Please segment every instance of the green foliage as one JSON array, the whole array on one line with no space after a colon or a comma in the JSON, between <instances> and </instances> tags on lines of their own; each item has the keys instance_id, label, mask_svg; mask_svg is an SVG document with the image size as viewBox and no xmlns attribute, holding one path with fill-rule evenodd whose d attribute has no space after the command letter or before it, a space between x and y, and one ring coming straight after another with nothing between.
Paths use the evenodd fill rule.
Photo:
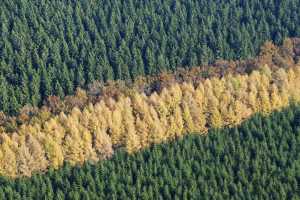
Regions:
<instances>
[{"instance_id":1,"label":"green foliage","mask_svg":"<svg viewBox=\"0 0 300 200\"><path fill-rule=\"evenodd\" d=\"M84 87L96 80L105 81L112 79L135 79L138 75L153 74L166 70L174 70L178 67L206 64L220 58L227 59L234 59L247 58L256 54L264 41L271 40L278 44L286 37L300 36L300 14L299 10L300 2L296 0L287 0L283 1L269 0L238 1L234 0L224 1L216 0L212 1L204 0L199 1L191 0L148 0L138 1L130 0L126 1L122 0L112 1L108 0L78 1L61 0L39 2L26 0L20 1L2 0L0 6L0 110L13 114L22 106L29 103L35 106L40 104L49 95L57 95L61 97L73 93L75 88L79 86ZM11 101L16 106L9 106Z\"/></svg>"},{"instance_id":2,"label":"green foliage","mask_svg":"<svg viewBox=\"0 0 300 200\"><path fill-rule=\"evenodd\" d=\"M72 167L67 164L59 170L51 170L44 174L37 174L30 178L20 178L13 181L0 176L0 199L7 199L145 199L280 199L300 199L300 162L299 158L300 132L300 126L298 122L300 107L293 106L283 111L274 113L267 118L260 115L255 116L238 127L219 130L211 130L207 136L191 135L167 144L156 145L133 155L129 155L120 150L112 159L94 165L86 163L83 167Z\"/></svg>"}]
</instances>

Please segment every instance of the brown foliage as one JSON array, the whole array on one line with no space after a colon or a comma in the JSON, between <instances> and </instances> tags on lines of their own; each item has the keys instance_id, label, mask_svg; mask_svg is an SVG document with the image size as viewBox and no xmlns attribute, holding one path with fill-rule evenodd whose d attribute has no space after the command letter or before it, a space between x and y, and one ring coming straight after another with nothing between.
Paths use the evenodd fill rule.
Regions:
<instances>
[{"instance_id":1,"label":"brown foliage","mask_svg":"<svg viewBox=\"0 0 300 200\"><path fill-rule=\"evenodd\" d=\"M9 117L0 112L0 173L9 176L29 176L36 171L43 171L50 167L58 168L66 161L72 164L82 163L86 161L95 161L109 158L113 155L114 148L125 147L129 153L135 152L152 144L180 137L188 132L195 132L204 133L209 128L218 128L235 125L257 112L267 114L288 105L291 99L296 102L300 102L300 67L297 67L295 62L300 54L300 40L296 39L285 40L281 48L276 47L271 43L266 43L263 47L259 58L246 61L226 61L220 60L212 66L187 70L181 69L173 74L163 73L156 77L149 77L138 79L130 88L122 81L91 85L87 92L79 88L74 96L68 96L63 100L53 96L49 97L41 109L25 106L18 117Z\"/></svg>"}]
</instances>

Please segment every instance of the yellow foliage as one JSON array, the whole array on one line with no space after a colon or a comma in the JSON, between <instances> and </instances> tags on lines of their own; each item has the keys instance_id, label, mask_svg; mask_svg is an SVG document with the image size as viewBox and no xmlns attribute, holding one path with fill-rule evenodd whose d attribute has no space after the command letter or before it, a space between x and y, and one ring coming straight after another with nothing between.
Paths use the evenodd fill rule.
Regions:
<instances>
[{"instance_id":1,"label":"yellow foliage","mask_svg":"<svg viewBox=\"0 0 300 200\"><path fill-rule=\"evenodd\" d=\"M186 133L190 132L194 132L195 130L195 128L194 124L193 119L190 112L190 108L189 108L187 103L185 102L182 103L183 114L182 112L184 124L184 130Z\"/></svg>"},{"instance_id":2,"label":"yellow foliage","mask_svg":"<svg viewBox=\"0 0 300 200\"><path fill-rule=\"evenodd\" d=\"M2 175L4 175L14 177L17 175L17 171L16 156L16 152L13 151L8 143L10 142L5 140L0 146L2 154L1 152L1 154L0 167Z\"/></svg>"},{"instance_id":3,"label":"yellow foliage","mask_svg":"<svg viewBox=\"0 0 300 200\"><path fill-rule=\"evenodd\" d=\"M258 93L256 86L252 83L254 82L250 82L249 85L249 90L248 97L247 101L248 99L248 104L253 113L255 113L259 110Z\"/></svg>"},{"instance_id":4,"label":"yellow foliage","mask_svg":"<svg viewBox=\"0 0 300 200\"><path fill-rule=\"evenodd\" d=\"M63 163L64 159L64 155L61 147L58 143L54 142L50 136L49 138L45 138L44 142L44 146L47 160L49 161L49 165L54 168L56 169L60 167Z\"/></svg>"},{"instance_id":5,"label":"yellow foliage","mask_svg":"<svg viewBox=\"0 0 300 200\"><path fill-rule=\"evenodd\" d=\"M97 154L98 159L106 159L111 157L113 153L113 151L111 139L107 133L103 130L99 128L98 128L94 131L93 138L94 136L93 142L94 140L94 145L95 151Z\"/></svg>"},{"instance_id":6,"label":"yellow foliage","mask_svg":"<svg viewBox=\"0 0 300 200\"><path fill-rule=\"evenodd\" d=\"M271 97L270 101L271 101L272 110L277 110L281 108L282 107L282 103L281 98L279 94L279 92L277 86L273 84L271 87Z\"/></svg>"},{"instance_id":7,"label":"yellow foliage","mask_svg":"<svg viewBox=\"0 0 300 200\"><path fill-rule=\"evenodd\" d=\"M133 153L139 150L141 147L140 141L138 135L133 132L129 132L127 135L126 144L126 149L128 153Z\"/></svg>"},{"instance_id":8,"label":"yellow foliage","mask_svg":"<svg viewBox=\"0 0 300 200\"><path fill-rule=\"evenodd\" d=\"M149 146L149 124L145 123L145 121L141 120L140 117L137 117L136 121L136 125L137 135L139 136L140 140L141 147L144 148L148 146Z\"/></svg>"},{"instance_id":9,"label":"yellow foliage","mask_svg":"<svg viewBox=\"0 0 300 200\"><path fill-rule=\"evenodd\" d=\"M156 111L153 107L150 107L149 112L151 119L150 121L149 119L149 129L148 142L151 144L156 144L166 140L166 135L164 130L164 126L161 124L161 120L160 120L158 115Z\"/></svg>"},{"instance_id":10,"label":"yellow foliage","mask_svg":"<svg viewBox=\"0 0 300 200\"><path fill-rule=\"evenodd\" d=\"M121 140L122 142L122 137L124 132L123 127L124 129L122 122L122 113L120 109L115 109L112 113L112 120L110 130L110 135L112 139L112 143L115 145L120 144Z\"/></svg>"},{"instance_id":11,"label":"yellow foliage","mask_svg":"<svg viewBox=\"0 0 300 200\"><path fill-rule=\"evenodd\" d=\"M222 116L221 115L218 109L215 107L216 108L212 108L210 111L209 116L209 123L210 127L215 128L221 128L223 124Z\"/></svg>"},{"instance_id":12,"label":"yellow foliage","mask_svg":"<svg viewBox=\"0 0 300 200\"><path fill-rule=\"evenodd\" d=\"M268 90L267 92L266 88L261 88L258 93L259 98L260 102L260 111L264 114L269 114L271 111L271 105Z\"/></svg>"},{"instance_id":13,"label":"yellow foliage","mask_svg":"<svg viewBox=\"0 0 300 200\"><path fill-rule=\"evenodd\" d=\"M42 114L44 120L37 120L29 124L22 124L15 133L7 134L0 126L0 173L13 177L19 175L29 176L35 171L44 170L49 167L59 168L65 160L73 164L82 163L87 160L96 161L109 158L113 153L113 149L119 147L125 147L130 154L150 145L177 138L191 132L205 133L208 128L219 128L238 124L256 112L267 114L288 105L292 99L298 102L300 101L300 67L286 70L281 68L273 71L266 65L259 70L247 75L229 75L222 78L207 79L201 82L195 83L196 87L190 83L175 84L171 86L164 87L160 93L154 93L149 96L133 90L130 94L120 94L117 99L103 99L93 105L89 104L85 107L75 107L67 114L63 112L56 116L49 117L46 112ZM86 94L78 89L77 96L81 101L88 101Z\"/></svg>"}]
</instances>

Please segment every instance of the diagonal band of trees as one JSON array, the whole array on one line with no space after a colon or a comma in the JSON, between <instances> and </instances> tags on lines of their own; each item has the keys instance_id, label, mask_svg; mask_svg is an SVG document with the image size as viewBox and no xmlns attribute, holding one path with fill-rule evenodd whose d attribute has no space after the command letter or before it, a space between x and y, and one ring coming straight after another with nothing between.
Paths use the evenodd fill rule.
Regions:
<instances>
[{"instance_id":1,"label":"diagonal band of trees","mask_svg":"<svg viewBox=\"0 0 300 200\"><path fill-rule=\"evenodd\" d=\"M290 102L300 102L300 66L286 69L280 68L273 71L266 65L258 71L254 71L249 75L228 75L222 78L215 78L207 79L195 86L189 83L175 84L168 88L164 88L160 94L154 93L149 96L136 92L126 95L122 95L116 100L110 98L99 102L94 105L90 104L82 110L74 107L70 114L61 113L41 123L24 124L14 133L5 133L4 128L0 135L0 174L14 177L21 175L30 176L33 171L45 170L49 167L59 168L65 160L72 164L81 163L85 161L96 161L110 157L115 148L124 147L130 153L137 151L150 145L180 137L185 134L194 132L205 133L208 128L219 128L238 124L245 119L258 112L268 114L273 111L288 106Z\"/></svg>"},{"instance_id":2,"label":"diagonal band of trees","mask_svg":"<svg viewBox=\"0 0 300 200\"><path fill-rule=\"evenodd\" d=\"M152 146L134 154L129 155L123 151L117 151L112 159L94 164L86 163L82 166L71 166L67 164L57 170L50 170L44 174L38 173L29 178L19 178L12 180L6 177L0 177L0 199L28 200L41 199L54 199L58 200L69 199L79 200L98 199L172 199L176 200L207 199L252 199L256 200L265 199L300 199L300 159L299 155L300 133L300 106L291 106L279 112L274 112L269 116L255 115L238 126L232 128L216 129L210 130L207 136L190 135L175 141Z\"/></svg>"}]
</instances>

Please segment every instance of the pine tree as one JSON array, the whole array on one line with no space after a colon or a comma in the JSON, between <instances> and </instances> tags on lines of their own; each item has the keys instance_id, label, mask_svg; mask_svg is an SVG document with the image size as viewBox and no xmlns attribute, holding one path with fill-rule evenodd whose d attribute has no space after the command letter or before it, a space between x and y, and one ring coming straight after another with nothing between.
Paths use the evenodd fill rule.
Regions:
<instances>
[{"instance_id":1,"label":"pine tree","mask_svg":"<svg viewBox=\"0 0 300 200\"><path fill-rule=\"evenodd\" d=\"M99 128L95 130L94 135L94 141L93 139L94 147L98 157L100 160L109 158L111 157L113 153L113 149L111 139L107 133L103 130Z\"/></svg>"},{"instance_id":2,"label":"pine tree","mask_svg":"<svg viewBox=\"0 0 300 200\"><path fill-rule=\"evenodd\" d=\"M218 107L219 107L219 103L217 99L214 95L210 93L208 98L208 122L209 126L214 128L218 128L222 127L223 123L222 117ZM210 92L212 92L211 90Z\"/></svg>"},{"instance_id":3,"label":"pine tree","mask_svg":"<svg viewBox=\"0 0 300 200\"><path fill-rule=\"evenodd\" d=\"M62 98L64 97L64 93L63 89L58 81L56 81L54 91L55 91L54 94L59 97Z\"/></svg>"},{"instance_id":4,"label":"pine tree","mask_svg":"<svg viewBox=\"0 0 300 200\"><path fill-rule=\"evenodd\" d=\"M12 146L13 144L11 143L13 143L9 137L4 134L3 134L1 139L3 141L0 147L2 153L0 154L1 158L0 163L0 170L1 174L6 175L10 175L8 176L15 177L17 174L17 166L16 162L17 160L15 152Z\"/></svg>"},{"instance_id":5,"label":"pine tree","mask_svg":"<svg viewBox=\"0 0 300 200\"><path fill-rule=\"evenodd\" d=\"M190 109L186 102L183 102L182 105L183 112L182 115L183 113L184 127L184 131L187 132L194 132L195 130L195 128L192 116L191 117Z\"/></svg>"},{"instance_id":6,"label":"pine tree","mask_svg":"<svg viewBox=\"0 0 300 200\"><path fill-rule=\"evenodd\" d=\"M149 146L149 127L148 129L149 125L146 122L140 119L141 118L137 116L136 123L136 127L137 135L139 136L141 147L144 148L148 146Z\"/></svg>"},{"instance_id":7,"label":"pine tree","mask_svg":"<svg viewBox=\"0 0 300 200\"><path fill-rule=\"evenodd\" d=\"M175 134L176 137L181 137L183 134L184 123L182 117L182 112L180 107L178 106L177 106L174 111L174 124L176 125Z\"/></svg>"},{"instance_id":8,"label":"pine tree","mask_svg":"<svg viewBox=\"0 0 300 200\"><path fill-rule=\"evenodd\" d=\"M155 109L151 106L149 109L149 116L147 116L147 121L149 125L149 136L148 140L150 144L158 144L166 140L167 135L166 137L165 126L167 124L163 124L164 120L163 118L159 118L158 114Z\"/></svg>"},{"instance_id":9,"label":"pine tree","mask_svg":"<svg viewBox=\"0 0 300 200\"><path fill-rule=\"evenodd\" d=\"M4 77L1 74L0 79L0 109L5 112L8 112L9 110L9 101L8 97L9 97L7 89L8 88L7 83Z\"/></svg>"},{"instance_id":10,"label":"pine tree","mask_svg":"<svg viewBox=\"0 0 300 200\"><path fill-rule=\"evenodd\" d=\"M266 88L262 88L258 91L258 95L260 98L260 110L265 114L269 114L271 110L271 104L268 91L267 92Z\"/></svg>"},{"instance_id":11,"label":"pine tree","mask_svg":"<svg viewBox=\"0 0 300 200\"><path fill-rule=\"evenodd\" d=\"M223 124L222 117L218 109L216 108L212 108L210 111L209 119L209 123L210 127L215 128L221 128Z\"/></svg>"},{"instance_id":12,"label":"pine tree","mask_svg":"<svg viewBox=\"0 0 300 200\"><path fill-rule=\"evenodd\" d=\"M112 119L110 132L110 136L112 140L113 145L117 145L122 144L124 131L124 126L122 122L123 122L122 109L122 105L121 103L117 103L115 104L115 108L112 112Z\"/></svg>"},{"instance_id":13,"label":"pine tree","mask_svg":"<svg viewBox=\"0 0 300 200\"><path fill-rule=\"evenodd\" d=\"M155 73L155 69L154 62L155 64L154 58L153 51L152 53L152 48L148 46L146 50L145 57L144 59L146 64L146 70L147 74L153 74Z\"/></svg>"},{"instance_id":14,"label":"pine tree","mask_svg":"<svg viewBox=\"0 0 300 200\"><path fill-rule=\"evenodd\" d=\"M49 138L45 137L43 142L46 154L46 157L49 162L49 166L54 167L52 168L56 169L62 165L64 161L64 156L61 145L52 140L52 138L48 136L48 137Z\"/></svg>"},{"instance_id":15,"label":"pine tree","mask_svg":"<svg viewBox=\"0 0 300 200\"><path fill-rule=\"evenodd\" d=\"M282 106L281 98L279 94L279 92L277 86L273 84L271 87L271 94L270 98L272 110L277 110L281 108Z\"/></svg>"},{"instance_id":16,"label":"pine tree","mask_svg":"<svg viewBox=\"0 0 300 200\"><path fill-rule=\"evenodd\" d=\"M35 74L32 74L31 79L29 83L30 83L31 100L32 105L36 106L39 105L40 101L40 78L38 74L37 73L33 73Z\"/></svg>"},{"instance_id":17,"label":"pine tree","mask_svg":"<svg viewBox=\"0 0 300 200\"><path fill-rule=\"evenodd\" d=\"M83 67L80 63L80 65L76 67L75 72L75 83L74 85L76 88L84 86L85 82L83 71L84 71L83 68Z\"/></svg>"},{"instance_id":18,"label":"pine tree","mask_svg":"<svg viewBox=\"0 0 300 200\"><path fill-rule=\"evenodd\" d=\"M122 136L125 137L126 148L129 153L132 153L140 149L141 147L140 140L137 134L136 133L134 122L134 117L132 111L131 102L129 98L122 100L124 101L124 105L125 107L123 111L124 129L125 127L126 136Z\"/></svg>"},{"instance_id":19,"label":"pine tree","mask_svg":"<svg viewBox=\"0 0 300 200\"><path fill-rule=\"evenodd\" d=\"M42 85L40 87L41 91L41 95L43 99L44 99L52 94L51 87L51 83L50 78L49 78L46 70L45 67L43 67L40 73L41 73L40 77L41 76L40 80L41 80L40 84Z\"/></svg>"},{"instance_id":20,"label":"pine tree","mask_svg":"<svg viewBox=\"0 0 300 200\"><path fill-rule=\"evenodd\" d=\"M65 126L66 133L65 138L63 142L64 155L65 159L71 163L71 164L82 163L85 159L84 154L84 150L85 152L83 141L81 135L82 128L80 123L79 122L79 116L82 115L81 111L77 108L75 107L72 111L71 115L67 117L66 121L65 122Z\"/></svg>"},{"instance_id":21,"label":"pine tree","mask_svg":"<svg viewBox=\"0 0 300 200\"><path fill-rule=\"evenodd\" d=\"M18 149L17 158L17 166L18 172L16 172L22 176L31 176L31 169L32 171L31 165L35 162L31 154L30 153L28 148L25 143L24 139L21 139L20 146Z\"/></svg>"},{"instance_id":22,"label":"pine tree","mask_svg":"<svg viewBox=\"0 0 300 200\"><path fill-rule=\"evenodd\" d=\"M258 96L257 98L258 92L256 87L257 86L252 83L254 82L250 82L249 84L249 88L250 92L248 94L247 100L251 109L254 113L258 111L259 107L259 103L258 100L259 102Z\"/></svg>"}]
</instances>

